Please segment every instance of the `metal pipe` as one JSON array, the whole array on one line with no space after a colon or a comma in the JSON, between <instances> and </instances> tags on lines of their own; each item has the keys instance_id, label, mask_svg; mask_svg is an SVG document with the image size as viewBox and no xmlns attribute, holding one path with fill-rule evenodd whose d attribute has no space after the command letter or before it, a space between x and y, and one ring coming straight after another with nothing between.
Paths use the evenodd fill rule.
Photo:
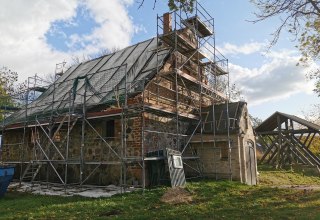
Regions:
<instances>
[{"instance_id":1,"label":"metal pipe","mask_svg":"<svg viewBox=\"0 0 320 220\"><path fill-rule=\"evenodd\" d=\"M141 121L142 125L141 132L141 149L142 167L142 176L143 180L142 181L143 192L144 194L146 183L145 164L144 156L145 152L144 140L145 140L144 132L145 126L145 118L144 101L144 91L142 94L142 106ZM145 83L144 81L143 86L144 88Z\"/></svg>"},{"instance_id":2,"label":"metal pipe","mask_svg":"<svg viewBox=\"0 0 320 220\"><path fill-rule=\"evenodd\" d=\"M80 185L82 184L83 180L84 162L84 156L85 138L85 131L86 125L85 127L86 121L86 98L87 88L87 84L85 81L85 87L83 100L83 104L82 113L83 113L82 118L81 135L81 139L80 154Z\"/></svg>"}]
</instances>

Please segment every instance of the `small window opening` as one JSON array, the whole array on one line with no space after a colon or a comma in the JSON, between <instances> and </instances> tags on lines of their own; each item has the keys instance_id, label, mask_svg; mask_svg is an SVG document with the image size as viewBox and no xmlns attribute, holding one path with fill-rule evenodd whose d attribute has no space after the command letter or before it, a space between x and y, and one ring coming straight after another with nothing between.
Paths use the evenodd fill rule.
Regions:
<instances>
[{"instance_id":1,"label":"small window opening","mask_svg":"<svg viewBox=\"0 0 320 220\"><path fill-rule=\"evenodd\" d=\"M110 120L106 122L106 138L114 138L115 136L115 122L114 120Z\"/></svg>"},{"instance_id":2,"label":"small window opening","mask_svg":"<svg viewBox=\"0 0 320 220\"><path fill-rule=\"evenodd\" d=\"M222 145L220 149L221 149L220 159L223 160L228 160L229 154L229 149L227 144L223 144L225 145Z\"/></svg>"}]
</instances>

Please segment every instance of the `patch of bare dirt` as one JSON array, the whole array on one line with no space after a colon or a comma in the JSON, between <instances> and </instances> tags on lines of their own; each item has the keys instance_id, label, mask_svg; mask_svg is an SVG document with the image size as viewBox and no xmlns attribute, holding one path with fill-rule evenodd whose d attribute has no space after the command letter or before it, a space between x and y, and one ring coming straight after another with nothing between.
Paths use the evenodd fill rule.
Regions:
<instances>
[{"instance_id":1,"label":"patch of bare dirt","mask_svg":"<svg viewBox=\"0 0 320 220\"><path fill-rule=\"evenodd\" d=\"M113 216L118 215L122 213L120 210L114 209L116 210L112 210L105 212L99 214L99 217Z\"/></svg>"},{"instance_id":2,"label":"patch of bare dirt","mask_svg":"<svg viewBox=\"0 0 320 220\"><path fill-rule=\"evenodd\" d=\"M160 201L170 204L178 204L189 203L193 201L193 198L191 193L185 189L180 187L174 187L176 188L171 188L167 190L161 198Z\"/></svg>"}]
</instances>

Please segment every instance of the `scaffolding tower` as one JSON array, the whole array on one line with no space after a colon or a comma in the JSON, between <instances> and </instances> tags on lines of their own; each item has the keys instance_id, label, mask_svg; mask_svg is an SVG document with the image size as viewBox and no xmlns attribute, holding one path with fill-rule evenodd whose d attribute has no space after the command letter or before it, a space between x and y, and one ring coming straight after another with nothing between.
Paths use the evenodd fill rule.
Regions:
<instances>
[{"instance_id":1,"label":"scaffolding tower","mask_svg":"<svg viewBox=\"0 0 320 220\"><path fill-rule=\"evenodd\" d=\"M195 171L198 175L190 177L203 177L203 158L200 158L193 146L195 143L200 143L203 149L203 134L206 124L211 124L210 146L216 151L220 152L222 148L216 146L217 141L221 141L216 138L216 129L222 123L226 124L224 125L227 135L226 141L228 148L229 174L225 174L232 180L232 175L231 168L232 164L231 151L233 147L230 140L230 135L229 98L229 79L228 60L216 49L215 42L214 19L197 1L194 6L194 10L191 14L185 11L182 5L179 10L164 14L163 16L158 16L157 25L158 52L167 47L171 47L174 55L174 68L170 72L164 69L158 70L158 76L164 78L172 80L175 85L182 85L174 87L176 109L174 117L176 121L176 134L177 140L175 149L180 150L183 156L185 166ZM179 128L180 124L187 119L191 121L194 125L186 134ZM215 105L225 103L226 107L225 112L220 115L220 118L215 118ZM186 106L185 102L186 98L193 117L184 117L184 111L179 107ZM209 111L202 108L212 106L212 116L208 117ZM218 180L218 172L216 169L211 171ZM200 94L195 99L192 93ZM226 117L221 118L222 114ZM210 122L207 118L211 118Z\"/></svg>"}]
</instances>

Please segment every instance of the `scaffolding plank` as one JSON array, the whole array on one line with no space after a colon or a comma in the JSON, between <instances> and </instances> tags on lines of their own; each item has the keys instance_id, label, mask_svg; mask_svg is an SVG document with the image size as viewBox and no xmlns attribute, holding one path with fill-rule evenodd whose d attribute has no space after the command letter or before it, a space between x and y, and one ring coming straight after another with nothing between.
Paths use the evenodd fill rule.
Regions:
<instances>
[{"instance_id":1,"label":"scaffolding plank","mask_svg":"<svg viewBox=\"0 0 320 220\"><path fill-rule=\"evenodd\" d=\"M202 37L207 37L213 35L213 29L211 28L202 21L199 16L195 16L191 17L182 21L182 23L191 28L196 30L200 35Z\"/></svg>"},{"instance_id":2,"label":"scaffolding plank","mask_svg":"<svg viewBox=\"0 0 320 220\"><path fill-rule=\"evenodd\" d=\"M193 77L188 74L187 74L180 70L177 70L178 75L184 78L185 79L189 80L188 81L198 85L199 84L201 84L203 88L204 89L205 89L211 92L224 99L225 100L227 100L227 96L223 94L223 93L213 89L208 85L205 84L201 82L199 82L199 80Z\"/></svg>"},{"instance_id":3,"label":"scaffolding plank","mask_svg":"<svg viewBox=\"0 0 320 220\"><path fill-rule=\"evenodd\" d=\"M228 72L220 67L217 62L207 61L209 62L203 62L199 65L209 68L213 74L219 76L228 74Z\"/></svg>"},{"instance_id":4,"label":"scaffolding plank","mask_svg":"<svg viewBox=\"0 0 320 220\"><path fill-rule=\"evenodd\" d=\"M226 138L217 137L213 135L202 135L202 138L201 135L195 135L191 138L190 143L201 143L201 142L205 143L222 142L228 142L228 139Z\"/></svg>"},{"instance_id":5,"label":"scaffolding plank","mask_svg":"<svg viewBox=\"0 0 320 220\"><path fill-rule=\"evenodd\" d=\"M157 112L160 114L176 114L176 111L173 109L171 109L160 106L153 104L148 105L150 104L145 104L145 109L148 110L152 111ZM179 112L179 117L182 117L190 119L194 119L199 120L200 118L200 117L193 114L187 113L185 113Z\"/></svg>"},{"instance_id":6,"label":"scaffolding plank","mask_svg":"<svg viewBox=\"0 0 320 220\"><path fill-rule=\"evenodd\" d=\"M201 60L205 58L206 58L205 54L201 52L201 51L197 49L197 44L193 44L182 37L180 33L178 31L174 31L167 34L164 34L160 36L160 40L161 38L166 44L175 49L181 53L187 55L188 57L193 56L191 57L195 60Z\"/></svg>"}]
</instances>

